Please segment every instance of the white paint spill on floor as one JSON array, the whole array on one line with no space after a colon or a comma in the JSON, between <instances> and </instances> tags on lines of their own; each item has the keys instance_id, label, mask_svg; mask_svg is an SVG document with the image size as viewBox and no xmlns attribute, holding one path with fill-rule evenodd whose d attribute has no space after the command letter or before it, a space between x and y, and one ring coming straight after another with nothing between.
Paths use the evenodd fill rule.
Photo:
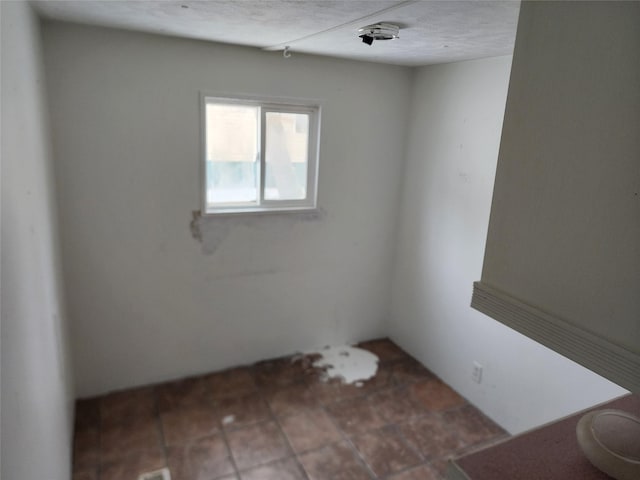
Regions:
<instances>
[{"instance_id":1,"label":"white paint spill on floor","mask_svg":"<svg viewBox=\"0 0 640 480\"><path fill-rule=\"evenodd\" d=\"M340 378L346 383L362 386L362 382L375 376L378 366L378 358L375 354L360 348L349 346L340 346L336 347L326 347L319 351L309 352L322 357L315 361L312 366L325 369L328 378Z\"/></svg>"}]
</instances>

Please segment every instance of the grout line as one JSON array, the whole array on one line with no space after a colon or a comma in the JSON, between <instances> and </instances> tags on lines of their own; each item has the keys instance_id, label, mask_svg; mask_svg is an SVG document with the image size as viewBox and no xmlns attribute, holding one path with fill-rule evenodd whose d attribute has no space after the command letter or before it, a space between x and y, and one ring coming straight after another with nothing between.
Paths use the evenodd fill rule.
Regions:
<instances>
[{"instance_id":1,"label":"grout line","mask_svg":"<svg viewBox=\"0 0 640 480\"><path fill-rule=\"evenodd\" d=\"M239 470L231 449L230 446L228 439L224 430L225 429L221 429L220 434L223 441L227 450L228 456L229 459L234 470L234 473L237 478L241 478Z\"/></svg>"},{"instance_id":2,"label":"grout line","mask_svg":"<svg viewBox=\"0 0 640 480\"><path fill-rule=\"evenodd\" d=\"M98 462L96 468L96 475L98 480L99 480L102 475L102 459L103 447L102 442L103 442L102 407L102 399L104 397L99 397L98 404L98 454L97 452Z\"/></svg>"},{"instance_id":3,"label":"grout line","mask_svg":"<svg viewBox=\"0 0 640 480\"><path fill-rule=\"evenodd\" d=\"M414 447L409 441L406 437L399 424L393 424L394 430L398 438L403 445L408 449L417 455L420 460L419 465L424 463L428 460L426 458L419 449Z\"/></svg>"},{"instance_id":4,"label":"grout line","mask_svg":"<svg viewBox=\"0 0 640 480\"><path fill-rule=\"evenodd\" d=\"M217 411L218 405L218 400L214 398L213 391L209 392L208 387L207 389L208 398L213 409L215 417L219 419L218 420L217 425L219 430L219 434L225 446L229 460L233 468L236 478L241 478L237 464L232 452L228 438L222 420L222 418L218 418L219 416Z\"/></svg>"},{"instance_id":5,"label":"grout line","mask_svg":"<svg viewBox=\"0 0 640 480\"><path fill-rule=\"evenodd\" d=\"M165 467L169 469L168 456L168 452L167 448L165 435L161 419L160 413L158 396L157 389L154 385L152 388L153 400L153 406L154 414L156 421L156 427L160 435L161 450L163 451Z\"/></svg>"},{"instance_id":6,"label":"grout line","mask_svg":"<svg viewBox=\"0 0 640 480\"><path fill-rule=\"evenodd\" d=\"M303 475L305 479L309 479L310 478L306 470L300 460L298 453L296 453L289 441L289 439L287 438L285 433L283 431L283 435L285 436L286 441L289 445L291 449L294 453L293 454L293 458L296 464L299 468ZM280 426L279 421L277 422L282 432L282 427Z\"/></svg>"},{"instance_id":7,"label":"grout line","mask_svg":"<svg viewBox=\"0 0 640 480\"><path fill-rule=\"evenodd\" d=\"M389 424L383 429L392 429L404 446L417 455L419 462L417 463L395 471L392 471L385 475L379 477L379 480L385 480L397 475L404 473L421 466L426 465L425 457L417 450L410 445L406 440L398 424Z\"/></svg>"},{"instance_id":8,"label":"grout line","mask_svg":"<svg viewBox=\"0 0 640 480\"><path fill-rule=\"evenodd\" d=\"M344 430L339 426L337 422L331 414L327 411L325 406L321 406L330 420L334 425L338 431L341 435L343 439L348 445L356 457L359 462L365 469L372 480L378 480L378 478L371 468L364 459ZM366 401L366 396L364 397L360 397Z\"/></svg>"},{"instance_id":9,"label":"grout line","mask_svg":"<svg viewBox=\"0 0 640 480\"><path fill-rule=\"evenodd\" d=\"M268 401L265 398L264 400L267 405L267 407L271 413L280 433L284 439L286 444L296 463L300 469L306 479L309 480L309 477L304 467L300 461L297 454L283 428L280 422L279 418L273 411Z\"/></svg>"},{"instance_id":10,"label":"grout line","mask_svg":"<svg viewBox=\"0 0 640 480\"><path fill-rule=\"evenodd\" d=\"M267 392L266 390L258 389L258 391L254 392L265 405L269 413L269 417L268 418L227 430L221 422L221 431L226 445L230 455L229 455L235 470L236 475L240 478L242 477L242 472L279 461L292 457L296 457L296 455L286 436L283 431L278 419L265 396ZM270 422L274 422L284 439L290 455L263 463L257 464L247 468L240 470L233 456L233 452L228 441L227 433L235 431L244 428L268 423ZM304 474L306 477L306 472L298 462L298 463ZM281 388L288 388L286 387L278 387Z\"/></svg>"}]
</instances>

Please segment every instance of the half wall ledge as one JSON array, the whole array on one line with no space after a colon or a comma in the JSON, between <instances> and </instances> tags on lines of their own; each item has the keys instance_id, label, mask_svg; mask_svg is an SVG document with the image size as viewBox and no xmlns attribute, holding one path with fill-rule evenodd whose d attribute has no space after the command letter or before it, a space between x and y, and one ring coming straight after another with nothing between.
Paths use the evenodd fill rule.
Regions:
<instances>
[{"instance_id":1,"label":"half wall ledge","mask_svg":"<svg viewBox=\"0 0 640 480\"><path fill-rule=\"evenodd\" d=\"M567 321L530 305L482 282L475 282L472 296L471 307L498 321L615 383L635 393L640 393L640 354L628 350L594 334L571 324Z\"/></svg>"}]
</instances>

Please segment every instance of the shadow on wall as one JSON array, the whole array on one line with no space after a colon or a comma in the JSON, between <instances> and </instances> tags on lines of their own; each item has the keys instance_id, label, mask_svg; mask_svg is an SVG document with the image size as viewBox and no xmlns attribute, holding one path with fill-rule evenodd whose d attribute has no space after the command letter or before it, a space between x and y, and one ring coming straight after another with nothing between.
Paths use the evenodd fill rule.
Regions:
<instances>
[{"instance_id":1,"label":"shadow on wall","mask_svg":"<svg viewBox=\"0 0 640 480\"><path fill-rule=\"evenodd\" d=\"M323 220L326 216L325 211L320 208L313 211L297 212L258 214L246 214L209 215L203 216L201 211L192 211L192 219L190 223L190 229L192 237L202 244L202 254L213 255L226 238L232 229L239 226L261 229L266 228L289 228L296 224Z\"/></svg>"}]
</instances>

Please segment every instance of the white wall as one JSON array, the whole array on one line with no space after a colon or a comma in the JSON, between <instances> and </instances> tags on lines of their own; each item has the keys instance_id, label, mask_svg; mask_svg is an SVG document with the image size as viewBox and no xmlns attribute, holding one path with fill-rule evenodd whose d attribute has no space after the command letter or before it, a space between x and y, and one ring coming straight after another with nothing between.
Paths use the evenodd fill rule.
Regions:
<instances>
[{"instance_id":1,"label":"white wall","mask_svg":"<svg viewBox=\"0 0 640 480\"><path fill-rule=\"evenodd\" d=\"M540 340L627 387L640 391L640 2L525 2L521 10L494 193L482 278L483 284L541 311L557 323L559 332L549 340L544 319L532 317L522 328L540 336Z\"/></svg>"},{"instance_id":2,"label":"white wall","mask_svg":"<svg viewBox=\"0 0 640 480\"><path fill-rule=\"evenodd\" d=\"M1 328L1 477L6 480L37 479L66 480L70 478L73 393L65 333L65 313L58 250L54 188L47 121L47 110L44 92L38 22L26 2L1 2L1 53L2 61L1 94L2 217Z\"/></svg>"},{"instance_id":3,"label":"white wall","mask_svg":"<svg viewBox=\"0 0 640 480\"><path fill-rule=\"evenodd\" d=\"M412 94L412 106L397 255L393 285L391 335L394 340L509 431L515 433L623 393L622 389L469 307L473 282L480 278L511 61L510 57L496 58L421 68L417 71ZM473 360L484 366L484 376L481 384L472 383L471 376Z\"/></svg>"},{"instance_id":4,"label":"white wall","mask_svg":"<svg viewBox=\"0 0 640 480\"><path fill-rule=\"evenodd\" d=\"M390 301L389 286L403 157L403 144L411 76L410 69L292 54L290 60L277 53L105 29L50 23L44 28L46 62L54 132L64 260L79 396L83 396L240 364L318 346L355 341L385 335ZM199 90L320 99L323 103L318 216L256 216L214 221L205 226L204 244L198 243L190 234L191 211L199 209Z\"/></svg>"}]
</instances>

